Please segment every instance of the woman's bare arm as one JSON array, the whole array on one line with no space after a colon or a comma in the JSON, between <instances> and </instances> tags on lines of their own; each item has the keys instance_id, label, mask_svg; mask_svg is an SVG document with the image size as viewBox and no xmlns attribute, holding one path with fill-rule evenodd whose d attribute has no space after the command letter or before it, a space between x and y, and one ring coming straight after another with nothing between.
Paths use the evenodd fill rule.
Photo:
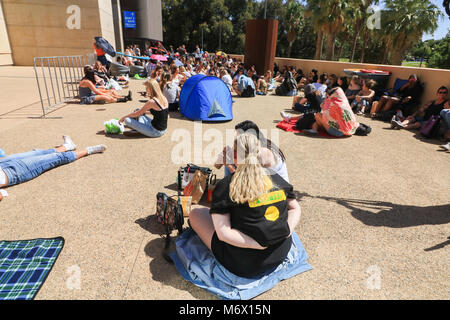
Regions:
<instances>
[{"instance_id":1,"label":"woman's bare arm","mask_svg":"<svg viewBox=\"0 0 450 320\"><path fill-rule=\"evenodd\" d=\"M288 223L290 230L290 235L292 235L292 234L295 230L296 225L299 223L301 215L301 208L297 200L295 199L288 199Z\"/></svg>"}]
</instances>

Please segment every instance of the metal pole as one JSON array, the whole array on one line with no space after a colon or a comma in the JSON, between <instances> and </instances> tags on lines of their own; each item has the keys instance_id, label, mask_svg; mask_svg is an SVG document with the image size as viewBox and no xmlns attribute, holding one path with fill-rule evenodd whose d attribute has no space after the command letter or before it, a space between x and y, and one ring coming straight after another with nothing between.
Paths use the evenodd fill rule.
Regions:
<instances>
[{"instance_id":1,"label":"metal pole","mask_svg":"<svg viewBox=\"0 0 450 320\"><path fill-rule=\"evenodd\" d=\"M38 58L34 58L34 68L37 82L39 94L40 96L41 103L43 115L45 118L45 110L43 102L41 90L40 85L37 69L36 63L37 59Z\"/></svg>"},{"instance_id":2,"label":"metal pole","mask_svg":"<svg viewBox=\"0 0 450 320\"><path fill-rule=\"evenodd\" d=\"M75 75L73 73L73 57L67 57L68 63L69 72L70 78L70 82L72 94L71 94L70 98L73 98L75 90L74 87L74 79Z\"/></svg>"},{"instance_id":3,"label":"metal pole","mask_svg":"<svg viewBox=\"0 0 450 320\"><path fill-rule=\"evenodd\" d=\"M50 64L50 58L46 58L47 60L47 64L49 72L50 80L52 87L53 97L56 105L57 102L56 101L56 96L53 83L53 78L51 73Z\"/></svg>"},{"instance_id":4,"label":"metal pole","mask_svg":"<svg viewBox=\"0 0 450 320\"><path fill-rule=\"evenodd\" d=\"M47 81L46 81L44 65L44 59L42 58L40 59L41 63L42 74L43 76L44 82L47 95L48 106L49 105L50 107L50 99L48 91Z\"/></svg>"},{"instance_id":5,"label":"metal pole","mask_svg":"<svg viewBox=\"0 0 450 320\"><path fill-rule=\"evenodd\" d=\"M61 103L62 99L61 98L60 85L60 81L58 81L57 67L56 64L55 59L57 58L52 58L53 65L55 77L56 82L56 86L58 91L59 102L57 103Z\"/></svg>"},{"instance_id":6,"label":"metal pole","mask_svg":"<svg viewBox=\"0 0 450 320\"><path fill-rule=\"evenodd\" d=\"M221 49L221 22L219 25L219 52Z\"/></svg>"},{"instance_id":7,"label":"metal pole","mask_svg":"<svg viewBox=\"0 0 450 320\"><path fill-rule=\"evenodd\" d=\"M63 94L64 100L66 99L65 89L64 86L64 80L62 74L61 68L61 64L60 59L62 57L57 57L57 62L60 75L61 82Z\"/></svg>"},{"instance_id":8,"label":"metal pole","mask_svg":"<svg viewBox=\"0 0 450 320\"><path fill-rule=\"evenodd\" d=\"M267 0L265 0L264 15L264 19L268 18L267 17Z\"/></svg>"},{"instance_id":9,"label":"metal pole","mask_svg":"<svg viewBox=\"0 0 450 320\"><path fill-rule=\"evenodd\" d=\"M65 57L62 57L64 71L65 77L65 86L67 90L67 97L64 98L67 98L65 99L70 98L70 91L68 81L67 73L66 62Z\"/></svg>"}]
</instances>

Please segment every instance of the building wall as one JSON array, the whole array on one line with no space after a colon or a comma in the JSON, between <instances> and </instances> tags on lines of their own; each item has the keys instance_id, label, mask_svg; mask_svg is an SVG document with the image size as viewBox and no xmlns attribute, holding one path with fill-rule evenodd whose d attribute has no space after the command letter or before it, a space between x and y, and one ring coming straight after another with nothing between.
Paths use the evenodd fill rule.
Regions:
<instances>
[{"instance_id":1,"label":"building wall","mask_svg":"<svg viewBox=\"0 0 450 320\"><path fill-rule=\"evenodd\" d=\"M136 29L123 29L123 32L125 40L132 39L146 39L163 41L162 22L162 15L161 0L121 0L121 7L123 11L132 11L136 12Z\"/></svg>"},{"instance_id":2,"label":"building wall","mask_svg":"<svg viewBox=\"0 0 450 320\"><path fill-rule=\"evenodd\" d=\"M94 36L103 36L114 45L115 42L114 27L111 0L1 0L15 66L16 65L22 66L33 65L33 57L79 55L93 52ZM75 5L79 7L79 14L73 11L67 11Z\"/></svg>"},{"instance_id":3,"label":"building wall","mask_svg":"<svg viewBox=\"0 0 450 320\"><path fill-rule=\"evenodd\" d=\"M389 89L393 87L394 83L397 78L406 79L412 74L416 74L425 85L425 90L422 99L422 103L436 98L436 92L439 87L443 85L450 89L450 70L426 68L405 67L399 66L352 63L317 60L293 59L276 57L275 61L281 70L285 66L293 66L297 68L301 68L305 74L310 72L313 69L317 69L319 73L327 72L329 75L333 73L339 76L345 75L343 71L345 69L372 69L390 71L391 73L388 84ZM230 55L234 58L238 58L244 61L244 55Z\"/></svg>"},{"instance_id":4,"label":"building wall","mask_svg":"<svg viewBox=\"0 0 450 320\"><path fill-rule=\"evenodd\" d=\"M2 3L0 1L0 66L7 65L11 65L13 64L11 47L10 46L9 39L3 13L2 7Z\"/></svg>"}]
</instances>

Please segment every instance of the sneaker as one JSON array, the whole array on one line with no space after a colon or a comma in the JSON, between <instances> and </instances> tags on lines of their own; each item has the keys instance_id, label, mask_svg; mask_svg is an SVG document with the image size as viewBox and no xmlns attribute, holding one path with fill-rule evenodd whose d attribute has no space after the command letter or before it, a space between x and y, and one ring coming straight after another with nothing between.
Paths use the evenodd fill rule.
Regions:
<instances>
[{"instance_id":1,"label":"sneaker","mask_svg":"<svg viewBox=\"0 0 450 320\"><path fill-rule=\"evenodd\" d=\"M394 120L395 125L397 126L394 128L398 130L403 128L405 127L400 121L396 120Z\"/></svg>"},{"instance_id":2,"label":"sneaker","mask_svg":"<svg viewBox=\"0 0 450 320\"><path fill-rule=\"evenodd\" d=\"M395 129L397 125L396 123L396 119L397 120L395 115L394 114L390 122L391 124L391 129Z\"/></svg>"},{"instance_id":3,"label":"sneaker","mask_svg":"<svg viewBox=\"0 0 450 320\"><path fill-rule=\"evenodd\" d=\"M64 146L66 150L67 151L71 151L75 150L77 146L74 143L69 136L63 135L64 143L62 146Z\"/></svg>"},{"instance_id":4,"label":"sneaker","mask_svg":"<svg viewBox=\"0 0 450 320\"><path fill-rule=\"evenodd\" d=\"M450 151L450 142L444 145L440 145L439 147L448 151Z\"/></svg>"},{"instance_id":5,"label":"sneaker","mask_svg":"<svg viewBox=\"0 0 450 320\"><path fill-rule=\"evenodd\" d=\"M281 112L280 113L280 114L284 121L289 122L290 122L291 117L289 116L291 115L289 115L283 111Z\"/></svg>"},{"instance_id":6,"label":"sneaker","mask_svg":"<svg viewBox=\"0 0 450 320\"><path fill-rule=\"evenodd\" d=\"M365 113L361 111L361 110L357 112L357 115L362 115Z\"/></svg>"},{"instance_id":7,"label":"sneaker","mask_svg":"<svg viewBox=\"0 0 450 320\"><path fill-rule=\"evenodd\" d=\"M104 145L102 144L94 146L88 147L87 146L88 155L94 154L97 153L101 153L103 152L108 148Z\"/></svg>"}]
</instances>

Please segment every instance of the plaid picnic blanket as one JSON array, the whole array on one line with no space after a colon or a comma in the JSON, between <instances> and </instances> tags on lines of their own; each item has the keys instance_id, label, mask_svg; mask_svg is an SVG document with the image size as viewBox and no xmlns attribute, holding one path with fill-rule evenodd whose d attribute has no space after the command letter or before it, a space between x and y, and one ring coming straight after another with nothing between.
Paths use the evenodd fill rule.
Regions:
<instances>
[{"instance_id":1,"label":"plaid picnic blanket","mask_svg":"<svg viewBox=\"0 0 450 320\"><path fill-rule=\"evenodd\" d=\"M0 300L29 300L33 299L46 279L61 251L64 245L64 239L61 237L50 239L41 239L14 241L0 241Z\"/></svg>"}]
</instances>

